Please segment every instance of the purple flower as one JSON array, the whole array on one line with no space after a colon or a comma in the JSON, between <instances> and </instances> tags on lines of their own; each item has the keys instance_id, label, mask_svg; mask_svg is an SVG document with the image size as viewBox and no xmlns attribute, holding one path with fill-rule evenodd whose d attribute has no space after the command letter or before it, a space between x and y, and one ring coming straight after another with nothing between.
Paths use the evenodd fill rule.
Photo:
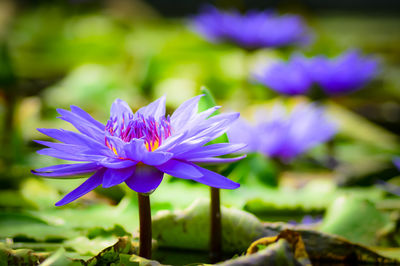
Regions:
<instances>
[{"instance_id":1,"label":"purple flower","mask_svg":"<svg viewBox=\"0 0 400 266\"><path fill-rule=\"evenodd\" d=\"M327 95L333 95L349 93L360 89L373 79L376 75L378 71L378 61L371 57L362 57L358 51L349 51L333 59L329 59L323 56L319 56L312 59L311 65L309 70L314 80L324 91Z\"/></svg>"},{"instance_id":2,"label":"purple flower","mask_svg":"<svg viewBox=\"0 0 400 266\"><path fill-rule=\"evenodd\" d=\"M202 35L207 39L213 42L232 42L248 50L253 50L268 47L279 47L291 45L305 44L310 41L311 36L307 27L299 16L291 15L286 15L280 16L270 11L266 12L250 11L242 15L236 11L228 12L221 11L212 6L207 6L196 16L192 20L192 25L195 31Z\"/></svg>"},{"instance_id":3,"label":"purple flower","mask_svg":"<svg viewBox=\"0 0 400 266\"><path fill-rule=\"evenodd\" d=\"M227 133L231 143L244 143L248 144L245 152L259 152L267 156L277 158L285 162L288 162L308 150L319 144L327 141L334 136L337 130L335 124L325 117L323 108L310 104L297 104L290 113L286 112L285 107L281 105L277 105L269 112L262 111L257 113L258 121L254 126L242 119L235 122Z\"/></svg>"},{"instance_id":4,"label":"purple flower","mask_svg":"<svg viewBox=\"0 0 400 266\"><path fill-rule=\"evenodd\" d=\"M311 87L313 83L308 71L310 62L305 58L301 56L293 56L290 61L286 62L278 62L271 65L266 68L261 70L260 74L255 74L254 77L256 81L264 85L281 94L290 95L302 95L307 94Z\"/></svg>"},{"instance_id":5,"label":"purple flower","mask_svg":"<svg viewBox=\"0 0 400 266\"><path fill-rule=\"evenodd\" d=\"M400 170L400 157L395 157L393 160L393 162L398 169Z\"/></svg>"},{"instance_id":6,"label":"purple flower","mask_svg":"<svg viewBox=\"0 0 400 266\"><path fill-rule=\"evenodd\" d=\"M214 107L198 114L198 103L201 96L197 96L185 102L170 116L165 117L165 96L133 113L125 102L119 99L115 100L111 108L111 115L106 125L95 120L86 112L75 106L71 106L71 111L59 109L60 118L72 124L80 133L59 129L37 129L42 133L61 142L36 141L48 147L37 152L40 154L83 163L65 164L46 167L32 171L35 174L47 177L60 178L94 172L84 183L64 197L56 206L67 204L82 196L100 185L106 188L125 182L133 190L140 193L149 193L156 189L162 181L164 173L183 179L190 179L214 187L228 189L235 189L240 185L223 176L199 166L195 163L224 163L236 161L244 157L228 158L221 158L215 157L238 151L243 148L244 144L236 144L224 143L204 145L226 132L233 121L239 117L239 113L222 114L210 117L219 107Z\"/></svg>"}]
</instances>

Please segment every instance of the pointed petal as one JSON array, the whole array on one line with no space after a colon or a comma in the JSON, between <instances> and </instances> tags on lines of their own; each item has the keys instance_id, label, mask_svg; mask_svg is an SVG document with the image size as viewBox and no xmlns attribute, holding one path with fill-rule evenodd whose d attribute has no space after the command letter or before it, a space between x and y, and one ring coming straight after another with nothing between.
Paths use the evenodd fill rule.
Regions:
<instances>
[{"instance_id":1,"label":"pointed petal","mask_svg":"<svg viewBox=\"0 0 400 266\"><path fill-rule=\"evenodd\" d=\"M84 119L78 115L72 112L62 109L57 109L57 112L61 115L59 118L70 123L79 131L83 134L88 136L100 142L104 140L104 130L100 130L99 128L91 123L88 122Z\"/></svg>"},{"instance_id":2,"label":"pointed petal","mask_svg":"<svg viewBox=\"0 0 400 266\"><path fill-rule=\"evenodd\" d=\"M102 132L105 128L105 125L96 120L90 115L82 109L76 106L72 105L70 107L72 112L79 116L83 119L87 121L87 122L92 124L100 130L102 130Z\"/></svg>"},{"instance_id":3,"label":"pointed petal","mask_svg":"<svg viewBox=\"0 0 400 266\"><path fill-rule=\"evenodd\" d=\"M41 168L34 170L31 171L33 174L48 177L63 177L75 175L79 174L83 174L95 171L101 168L101 166L100 166L93 162L93 163L68 164L55 165L53 166Z\"/></svg>"},{"instance_id":4,"label":"pointed petal","mask_svg":"<svg viewBox=\"0 0 400 266\"><path fill-rule=\"evenodd\" d=\"M133 166L137 164L138 163L131 160L122 159L112 158L106 158L98 162L101 165L108 168L117 169L125 168Z\"/></svg>"},{"instance_id":5,"label":"pointed petal","mask_svg":"<svg viewBox=\"0 0 400 266\"><path fill-rule=\"evenodd\" d=\"M38 128L37 130L43 134L60 141L66 143L64 144L69 144L85 146L96 150L99 149L105 149L104 140L104 139L100 142L92 138L82 134L62 129L52 129Z\"/></svg>"},{"instance_id":6,"label":"pointed petal","mask_svg":"<svg viewBox=\"0 0 400 266\"><path fill-rule=\"evenodd\" d=\"M231 158L223 158L207 157L203 158L189 159L188 161L196 163L207 164L217 164L230 163L235 162L242 159L246 157L246 155L242 155L242 156Z\"/></svg>"},{"instance_id":7,"label":"pointed petal","mask_svg":"<svg viewBox=\"0 0 400 266\"><path fill-rule=\"evenodd\" d=\"M188 121L189 121L195 116L198 111L198 105L200 98L204 95L201 95L194 97L186 101L178 107L172 115L171 118L171 123L172 127L179 130L179 129L184 127Z\"/></svg>"},{"instance_id":8,"label":"pointed petal","mask_svg":"<svg viewBox=\"0 0 400 266\"><path fill-rule=\"evenodd\" d=\"M137 162L141 162L142 160L146 155L146 154L150 152L146 149L144 140L142 139L134 139L124 146L125 154L126 154L126 158L133 160Z\"/></svg>"},{"instance_id":9,"label":"pointed petal","mask_svg":"<svg viewBox=\"0 0 400 266\"><path fill-rule=\"evenodd\" d=\"M116 99L113 103L111 108L110 115L111 118L117 118L128 117L133 115L133 113L131 109L128 104L124 101L120 99Z\"/></svg>"},{"instance_id":10,"label":"pointed petal","mask_svg":"<svg viewBox=\"0 0 400 266\"><path fill-rule=\"evenodd\" d=\"M158 118L161 116L165 116L165 105L166 99L165 95L155 101L146 106L139 109L136 113L136 114L140 114L144 116L145 117L151 116L157 119Z\"/></svg>"},{"instance_id":11,"label":"pointed petal","mask_svg":"<svg viewBox=\"0 0 400 266\"><path fill-rule=\"evenodd\" d=\"M164 173L153 167L144 165L137 165L135 172L132 176L125 180L125 182L128 186L130 188L135 191L139 193L147 193L151 192L157 188L161 182L163 178Z\"/></svg>"},{"instance_id":12,"label":"pointed petal","mask_svg":"<svg viewBox=\"0 0 400 266\"><path fill-rule=\"evenodd\" d=\"M166 163L162 165L156 166L157 169L172 176L184 179L193 179L198 178L202 176L202 173L197 170L194 164L187 162L171 159Z\"/></svg>"},{"instance_id":13,"label":"pointed petal","mask_svg":"<svg viewBox=\"0 0 400 266\"><path fill-rule=\"evenodd\" d=\"M174 135L166 139L163 143L157 150L158 151L169 151L174 147L178 145L184 140L187 138L188 132L189 131L185 131L185 132Z\"/></svg>"},{"instance_id":14,"label":"pointed petal","mask_svg":"<svg viewBox=\"0 0 400 266\"><path fill-rule=\"evenodd\" d=\"M98 171L93 175L89 178L77 188L69 193L62 199L55 204L55 206L61 206L69 203L81 197L89 192L94 189L102 183L104 173L104 169L101 169Z\"/></svg>"},{"instance_id":15,"label":"pointed petal","mask_svg":"<svg viewBox=\"0 0 400 266\"><path fill-rule=\"evenodd\" d=\"M196 165L197 170L199 170L203 175L203 177L194 179L195 181L212 187L224 189L235 189L239 187L241 185L238 183L234 182L227 178L221 175L201 167L197 166Z\"/></svg>"},{"instance_id":16,"label":"pointed petal","mask_svg":"<svg viewBox=\"0 0 400 266\"><path fill-rule=\"evenodd\" d=\"M148 152L144 154L142 161L145 164L154 166L163 164L165 163L173 157L173 153L157 151L152 151L154 152Z\"/></svg>"},{"instance_id":17,"label":"pointed petal","mask_svg":"<svg viewBox=\"0 0 400 266\"><path fill-rule=\"evenodd\" d=\"M105 157L104 156L96 155L91 155L73 154L67 153L51 148L47 148L37 151L38 154L50 156L60 159L74 161L96 161L101 160Z\"/></svg>"},{"instance_id":18,"label":"pointed petal","mask_svg":"<svg viewBox=\"0 0 400 266\"><path fill-rule=\"evenodd\" d=\"M195 149L189 150L191 151L183 154L179 154L176 158L189 159L220 156L236 152L242 149L248 145L244 144L240 144L222 143L217 143L219 144L214 144L200 147Z\"/></svg>"},{"instance_id":19,"label":"pointed petal","mask_svg":"<svg viewBox=\"0 0 400 266\"><path fill-rule=\"evenodd\" d=\"M103 180L102 184L104 188L108 188L119 184L123 182L128 178L132 176L135 171L135 166L132 167L120 169L113 169L109 168L105 171Z\"/></svg>"}]
</instances>

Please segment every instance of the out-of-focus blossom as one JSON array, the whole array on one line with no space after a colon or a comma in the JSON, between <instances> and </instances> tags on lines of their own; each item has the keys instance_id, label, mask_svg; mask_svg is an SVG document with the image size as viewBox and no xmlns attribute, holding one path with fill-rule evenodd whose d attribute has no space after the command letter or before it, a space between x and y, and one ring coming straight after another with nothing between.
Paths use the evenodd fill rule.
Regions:
<instances>
[{"instance_id":1,"label":"out-of-focus blossom","mask_svg":"<svg viewBox=\"0 0 400 266\"><path fill-rule=\"evenodd\" d=\"M222 158L216 157L238 151L243 148L244 144L236 144L224 143L205 145L212 140L225 133L233 122L239 117L238 113L222 114L210 117L219 107L214 107L198 114L198 103L201 95L184 102L171 116L165 116L165 96L133 113L124 101L117 99L111 107L111 116L106 125L95 120L86 112L75 106L71 106L71 111L59 109L60 118L72 124L80 133L59 129L37 129L42 133L61 142L36 141L48 147L37 152L40 154L83 163L65 164L52 166L34 170L34 174L55 178L64 178L94 172L83 184L68 194L60 201L56 203L57 206L64 205L77 199L100 185L106 188L125 182L133 190L140 193L149 193L156 189L162 181L164 173L183 179L190 179L216 188L235 189L240 185L223 176L199 166L195 163L224 163L236 161L244 157L228 158Z\"/></svg>"},{"instance_id":2,"label":"out-of-focus blossom","mask_svg":"<svg viewBox=\"0 0 400 266\"><path fill-rule=\"evenodd\" d=\"M395 157L393 160L393 162L398 169L400 170L400 157Z\"/></svg>"},{"instance_id":3,"label":"out-of-focus blossom","mask_svg":"<svg viewBox=\"0 0 400 266\"><path fill-rule=\"evenodd\" d=\"M256 11L250 11L245 14L241 14L236 11L227 12L221 11L211 6L206 6L197 16L193 17L191 24L196 32L213 42L232 42L245 49L252 50L268 47L278 47L294 45L303 45L309 43L311 39L311 35L308 28L303 21L300 16L292 15L278 15L271 11L266 11L262 12Z\"/></svg>"},{"instance_id":4,"label":"out-of-focus blossom","mask_svg":"<svg viewBox=\"0 0 400 266\"><path fill-rule=\"evenodd\" d=\"M376 59L367 56L363 57L358 51L349 51L335 58L330 59L323 56L314 57L311 62L309 71L314 81L323 89L326 94L331 95L346 94L362 88L375 77L378 71L378 63Z\"/></svg>"},{"instance_id":5,"label":"out-of-focus blossom","mask_svg":"<svg viewBox=\"0 0 400 266\"><path fill-rule=\"evenodd\" d=\"M307 226L305 227L312 226L310 227L317 225L321 223L322 219L323 218L319 216L314 218L313 216L309 215L305 215L300 222L293 221L293 220L288 222L289 224L299 226Z\"/></svg>"},{"instance_id":6,"label":"out-of-focus blossom","mask_svg":"<svg viewBox=\"0 0 400 266\"><path fill-rule=\"evenodd\" d=\"M313 83L308 70L310 62L304 57L300 56L293 56L290 61L286 62L281 61L273 64L261 70L258 74L253 74L256 81L270 88L278 93L286 95L303 95L308 93Z\"/></svg>"},{"instance_id":7,"label":"out-of-focus blossom","mask_svg":"<svg viewBox=\"0 0 400 266\"><path fill-rule=\"evenodd\" d=\"M288 95L308 95L311 91L312 86L316 85L322 90L320 94L331 96L349 93L362 88L375 77L378 71L378 64L377 60L371 57L362 57L358 51L349 51L338 57L330 59L324 56L317 56L312 58L308 58L298 55L293 56L288 62L277 62L254 74L256 80L267 87L281 94Z\"/></svg>"},{"instance_id":8,"label":"out-of-focus blossom","mask_svg":"<svg viewBox=\"0 0 400 266\"><path fill-rule=\"evenodd\" d=\"M273 109L269 112L264 111L257 113L257 124L251 125L243 119L236 121L228 132L228 137L231 143L244 143L248 144L244 152L259 152L269 157L278 158L284 162L288 162L319 144L327 141L335 135L337 128L335 124L327 118L323 109L313 104L298 104L288 113L283 105L275 105Z\"/></svg>"}]
</instances>

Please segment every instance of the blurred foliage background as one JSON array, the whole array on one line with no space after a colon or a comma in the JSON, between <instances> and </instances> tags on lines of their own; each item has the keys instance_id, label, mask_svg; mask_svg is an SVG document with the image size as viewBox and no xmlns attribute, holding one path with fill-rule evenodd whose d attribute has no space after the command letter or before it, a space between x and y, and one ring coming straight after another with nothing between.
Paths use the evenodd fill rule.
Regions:
<instances>
[{"instance_id":1,"label":"blurred foliage background","mask_svg":"<svg viewBox=\"0 0 400 266\"><path fill-rule=\"evenodd\" d=\"M333 171L320 162L326 157L326 145L320 146L293 162L278 174L276 163L261 155L252 155L238 164L220 169L231 178L241 183L242 187L234 191L222 191L223 205L247 210L265 221L301 221L306 214L319 221L324 216L320 230L338 234L365 245L400 246L398 227L400 214L399 173L392 162L393 156L399 155L400 110L400 4L396 1L232 1L208 2L220 7L237 8L241 10L274 8L280 11L301 14L314 31L315 41L311 46L281 50L265 49L249 54L234 45L208 43L188 28L188 18L196 13L204 1L118 0L21 1L1 0L0 6L0 238L2 242L12 241L12 248L26 247L36 250L54 250L62 245L73 257L88 258L114 243L119 235L136 234L137 216L135 195L124 186L108 189L99 188L76 202L62 208L54 208L54 203L83 180L56 180L37 178L30 173L30 169L47 166L62 161L35 154L40 147L31 140L45 138L35 128L71 128L57 118L56 108L68 109L70 105L76 105L87 111L98 120L104 122L108 119L109 108L116 97L123 99L135 110L162 95L167 94L167 109L169 114L182 102L198 94L202 85L209 88L224 111L231 110L240 111L244 117L249 117L256 106L269 105L277 100L300 101L305 99L284 99L265 87L247 82L249 72L261 63L288 58L293 52L301 52L310 56L320 54L333 56L351 48L357 48L367 54L377 55L381 62L380 76L363 90L328 101L328 110L340 124L340 131L335 140L338 165ZM207 187L168 177L152 196L152 211L184 209L196 199L209 196ZM372 225L362 226L363 221L371 221ZM350 214L360 210L359 218ZM359 230L353 231L355 225L359 226Z\"/></svg>"}]
</instances>

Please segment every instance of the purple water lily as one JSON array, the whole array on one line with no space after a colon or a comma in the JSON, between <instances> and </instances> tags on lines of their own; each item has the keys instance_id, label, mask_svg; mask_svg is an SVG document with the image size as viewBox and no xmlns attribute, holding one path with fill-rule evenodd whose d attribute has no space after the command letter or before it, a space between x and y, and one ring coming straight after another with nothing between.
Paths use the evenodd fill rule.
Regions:
<instances>
[{"instance_id":1,"label":"purple water lily","mask_svg":"<svg viewBox=\"0 0 400 266\"><path fill-rule=\"evenodd\" d=\"M195 31L202 35L207 39L213 42L232 42L248 50L253 50L268 47L279 47L291 45L307 44L311 40L311 36L307 27L300 16L292 15L286 15L280 16L271 11L264 12L254 11L250 11L243 15L236 11L227 12L221 11L212 6L205 6L198 15L193 18L191 23Z\"/></svg>"},{"instance_id":2,"label":"purple water lily","mask_svg":"<svg viewBox=\"0 0 400 266\"><path fill-rule=\"evenodd\" d=\"M349 93L362 88L376 76L378 71L378 61L371 57L363 57L358 51L349 51L335 58L329 59L323 56L313 57L309 70L314 80L324 91L327 95L335 95Z\"/></svg>"},{"instance_id":3,"label":"purple water lily","mask_svg":"<svg viewBox=\"0 0 400 266\"><path fill-rule=\"evenodd\" d=\"M31 172L38 175L55 178L65 178L82 174L94 172L86 181L59 201L56 206L67 204L82 196L100 185L106 188L125 182L133 190L140 193L149 193L156 189L162 181L164 173L183 179L191 179L209 186L227 189L235 189L240 185L223 176L199 166L195 163L223 163L232 162L243 158L243 156L234 158L217 158L219 156L238 151L243 148L244 144L236 144L224 143L204 145L226 132L231 124L239 117L239 113L232 113L222 114L210 117L219 107L214 107L198 114L198 103L201 96L197 96L185 102L170 116L165 116L165 96L133 113L125 101L118 99L111 106L111 116L106 125L95 120L86 112L75 106L71 106L71 111L59 109L60 118L72 124L80 133L59 129L37 129L42 133L61 142L36 141L48 147L37 152L40 154L83 163L63 164L37 169Z\"/></svg>"},{"instance_id":4,"label":"purple water lily","mask_svg":"<svg viewBox=\"0 0 400 266\"><path fill-rule=\"evenodd\" d=\"M260 71L260 73L254 75L255 80L260 83L270 88L278 93L288 95L303 95L308 93L313 83L313 81L309 74L309 66L310 62L304 57L296 55L291 58L288 62L283 62L281 61L273 64Z\"/></svg>"},{"instance_id":5,"label":"purple water lily","mask_svg":"<svg viewBox=\"0 0 400 266\"><path fill-rule=\"evenodd\" d=\"M248 143L245 152L259 152L270 157L278 158L284 162L288 162L317 145L327 141L333 137L337 130L336 125L327 118L322 107L319 107L313 104L297 104L289 114L283 105L277 105L269 112L261 111L257 113L257 124L253 126L246 121L241 119L235 122L227 133L231 143Z\"/></svg>"}]
</instances>

